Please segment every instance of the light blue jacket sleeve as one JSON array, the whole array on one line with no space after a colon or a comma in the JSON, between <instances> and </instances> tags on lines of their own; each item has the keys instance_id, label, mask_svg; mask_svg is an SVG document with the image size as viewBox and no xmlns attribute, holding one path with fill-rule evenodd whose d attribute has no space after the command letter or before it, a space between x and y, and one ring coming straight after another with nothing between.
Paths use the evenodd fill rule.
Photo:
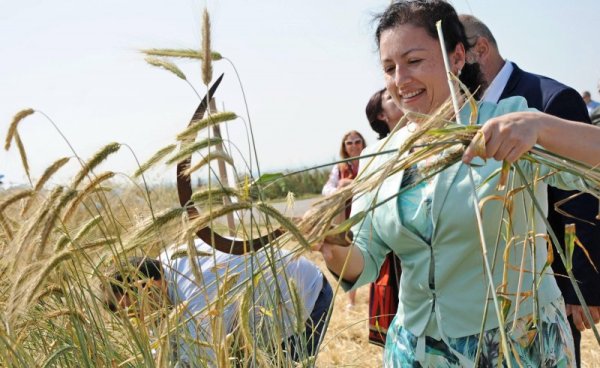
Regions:
<instances>
[{"instance_id":1,"label":"light blue jacket sleeve","mask_svg":"<svg viewBox=\"0 0 600 368\"><path fill-rule=\"evenodd\" d=\"M362 285L372 282L378 277L381 266L386 256L391 250L387 244L382 240L373 224L373 219L374 211L370 208L376 203L374 199L377 192L377 188L369 192L354 198L351 216L358 214L363 211L367 212L363 220L352 227L354 238L353 244L360 250L364 261L364 267L363 271L359 277L354 283L350 283L344 280L340 280L342 288L345 290L355 289ZM368 163L372 160L370 158L361 160L360 167L362 171L371 172L378 167L377 162ZM366 154L375 152L379 149L383 142L381 141L376 144L370 146L365 149L362 154ZM379 156L373 160L376 161L383 159Z\"/></svg>"},{"instance_id":2,"label":"light blue jacket sleeve","mask_svg":"<svg viewBox=\"0 0 600 368\"><path fill-rule=\"evenodd\" d=\"M353 203L353 208L352 215L358 214L359 212L369 210L365 216L364 220L359 223L352 228L354 239L353 243L360 251L362 255L364 263L364 267L362 273L353 284L341 279L341 285L343 289L347 291L375 281L379 274L380 269L385 257L391 250L379 236L373 224L373 212L368 209L372 205L370 199L371 195L366 194Z\"/></svg>"}]
</instances>

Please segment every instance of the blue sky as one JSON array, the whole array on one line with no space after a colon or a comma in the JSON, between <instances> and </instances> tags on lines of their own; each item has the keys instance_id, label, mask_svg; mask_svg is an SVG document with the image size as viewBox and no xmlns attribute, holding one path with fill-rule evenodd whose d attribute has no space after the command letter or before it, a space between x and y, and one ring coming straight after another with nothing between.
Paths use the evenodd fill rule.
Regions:
<instances>
[{"instance_id":1,"label":"blue sky","mask_svg":"<svg viewBox=\"0 0 600 368\"><path fill-rule=\"evenodd\" d=\"M152 47L200 48L201 10L207 5L212 17L213 49L232 60L240 74L247 98L261 169L265 172L314 165L334 160L342 134L351 129L360 130L371 143L376 140L364 116L364 107L371 94L384 84L372 33L372 14L382 10L390 1L339 0L261 1L226 0L220 1L99 0L91 1L61 0L51 1L23 0L0 3L0 134L2 143L12 116L26 106L41 110L50 115L82 157L87 157L105 144L114 141L129 144L142 162L160 148L172 142L176 133L183 129L198 103L198 98L186 84L167 72L148 66L137 49ZM502 54L527 70L552 77L579 90L592 90L594 99L600 100L596 88L600 75L597 16L600 12L600 1L590 0L573 2L532 0L478 1L453 0L458 12L474 14L487 23L497 38ZM39 115L33 115L21 123L19 130L28 152L33 177L38 177L56 158L72 155L57 132ZM227 74L217 96L217 106L246 116L242 95L232 67L222 60L214 64L215 78L221 71ZM0 151L0 170L6 183L22 183L26 180L14 147L10 152ZM123 149L107 161L103 168L128 173L134 170L135 162L130 153ZM245 129L241 121L235 121L228 126L229 137L244 154L248 152ZM198 89L202 90L199 64L182 60L178 64ZM152 180L173 180L173 169L161 167L150 174ZM69 177L77 168L73 162L55 177L59 181ZM241 166L241 156L235 160Z\"/></svg>"}]
</instances>

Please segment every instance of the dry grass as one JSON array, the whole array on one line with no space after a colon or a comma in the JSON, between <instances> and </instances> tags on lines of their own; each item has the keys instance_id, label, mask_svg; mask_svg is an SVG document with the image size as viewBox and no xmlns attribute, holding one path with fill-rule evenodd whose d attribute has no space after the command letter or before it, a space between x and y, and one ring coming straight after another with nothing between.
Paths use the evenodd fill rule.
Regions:
<instances>
[{"instance_id":1,"label":"dry grass","mask_svg":"<svg viewBox=\"0 0 600 368\"><path fill-rule=\"evenodd\" d=\"M600 349L593 334L592 330L587 330L582 334L581 347L581 364L582 368L600 368ZM595 327L600 328L600 323Z\"/></svg>"},{"instance_id":2,"label":"dry grass","mask_svg":"<svg viewBox=\"0 0 600 368\"><path fill-rule=\"evenodd\" d=\"M335 297L334 306L329 326L321 347L316 364L317 367L378 367L382 365L383 348L368 343L368 326L367 322L368 312L369 286L364 286L357 291L356 304L352 309L347 309L348 299L340 287ZM310 254L305 256L320 266L323 271L327 275L334 292L337 284L327 271L320 255Z\"/></svg>"}]
</instances>

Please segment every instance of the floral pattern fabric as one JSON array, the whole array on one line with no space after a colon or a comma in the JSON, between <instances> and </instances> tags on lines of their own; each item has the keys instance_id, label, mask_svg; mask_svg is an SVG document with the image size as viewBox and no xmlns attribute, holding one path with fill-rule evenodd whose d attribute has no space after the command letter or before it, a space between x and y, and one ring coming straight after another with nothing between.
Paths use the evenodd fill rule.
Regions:
<instances>
[{"instance_id":1,"label":"floral pattern fabric","mask_svg":"<svg viewBox=\"0 0 600 368\"><path fill-rule=\"evenodd\" d=\"M532 314L518 319L514 327L512 322L505 324L510 354L501 354L501 336L499 328L492 329L484 332L478 368L506 367L506 359L510 359L513 367L560 368L575 367L575 357L571 332L565 314L564 300L561 298L545 306L540 308L539 324L535 322ZM458 338L450 338L439 340L429 337L425 337L425 354L421 362L417 358L417 344L418 338L400 325L399 321L396 317L388 331L384 357L384 367L445 368L451 368L469 366L474 368L479 338L479 334ZM465 365L465 358L469 362Z\"/></svg>"}]
</instances>

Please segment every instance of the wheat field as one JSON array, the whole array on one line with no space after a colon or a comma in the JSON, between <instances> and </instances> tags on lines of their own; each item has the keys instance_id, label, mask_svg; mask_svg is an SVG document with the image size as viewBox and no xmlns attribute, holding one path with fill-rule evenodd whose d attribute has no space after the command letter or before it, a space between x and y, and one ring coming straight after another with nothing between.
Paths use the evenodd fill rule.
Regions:
<instances>
[{"instance_id":1,"label":"wheat field","mask_svg":"<svg viewBox=\"0 0 600 368\"><path fill-rule=\"evenodd\" d=\"M121 149L123 144L110 142L89 158L81 158L73 148L68 157L59 158L37 179L30 173L25 146L18 131L19 123L34 113L43 115L56 127L50 118L39 110L26 109L16 114L6 134L5 149L18 149L30 186L0 192L0 367L169 367L177 361L173 340L185 340L211 351L210 357L198 354L194 366L209 367L270 366L303 367L377 367L382 365L382 348L367 343L368 287L359 289L355 308L348 309L345 295L328 273L320 255L311 251L311 245L322 241L349 198L378 186L386 177L446 148L445 144L468 143L476 134L475 126L441 132L448 122L445 114L431 117L411 143L422 137L426 147L402 160L390 160L386 169L360 180L329 197L315 211L296 223L270 206L268 188L273 186L275 179L251 178L251 164L238 173L229 152L223 149L223 140L216 132L219 124L237 119L236 113L211 111L209 93L199 109L186 129L178 134L175 140L139 166L135 175L123 174L128 184L114 180L118 173L99 170L102 163ZM261 325L266 331L264 336L251 335L242 308L238 309L240 322L233 331L201 341L190 335L182 310L187 306L154 305L154 312L143 317L127 315L125 310L110 313L101 294L110 281L104 272L108 265L132 255L156 256L169 245L191 243L195 234L226 215L241 211L257 211L264 222L240 223L230 233L245 240L283 227L285 235L269 245L302 254L318 265L328 277L336 293L328 329L315 362L310 356L293 363L281 346L282 330L278 323ZM217 158L233 167L236 189L209 179L207 187L201 188L179 203L176 187L150 187L142 174L150 169L171 170L180 164L185 169L177 177L212 167L210 161ZM206 9L203 15L202 50L144 49L149 64L166 70L183 80L197 93L192 84L170 58L202 59L202 82L207 88L213 79L211 61L226 60L210 48L210 19ZM249 299L255 281L263 276L255 274L243 282L239 293L230 298L230 278L217 285L219 297L203 311L215 328L222 327L226 304ZM600 367L600 354L594 336L589 331L584 334L582 346L582 367ZM79 170L67 184L55 184L51 179L68 161L79 163ZM600 172L574 166L554 157L544 157L560 169L584 172L600 183ZM275 321L278 316L278 300L260 312ZM462 154L454 149L454 156L430 170L443 170ZM291 185L280 183L280 192L288 193ZM202 157L190 166L192 155ZM188 248L187 257L198 257ZM146 287L131 286L137 293ZM222 232L226 227L220 223L216 228ZM349 225L343 222L336 230Z\"/></svg>"}]
</instances>

